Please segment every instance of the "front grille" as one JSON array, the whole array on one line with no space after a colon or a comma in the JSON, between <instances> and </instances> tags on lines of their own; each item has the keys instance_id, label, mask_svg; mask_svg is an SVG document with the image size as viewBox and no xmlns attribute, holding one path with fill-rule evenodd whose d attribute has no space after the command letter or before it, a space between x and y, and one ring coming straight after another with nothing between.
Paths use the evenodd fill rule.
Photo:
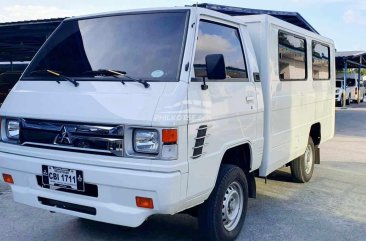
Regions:
<instances>
[{"instance_id":1,"label":"front grille","mask_svg":"<svg viewBox=\"0 0 366 241\"><path fill-rule=\"evenodd\" d=\"M20 131L19 140L21 145L42 148L54 149L68 151L87 153L105 155L123 156L123 148L124 130L122 125L95 125L82 123L49 121L29 119L22 119L20 122Z\"/></svg>"}]
</instances>

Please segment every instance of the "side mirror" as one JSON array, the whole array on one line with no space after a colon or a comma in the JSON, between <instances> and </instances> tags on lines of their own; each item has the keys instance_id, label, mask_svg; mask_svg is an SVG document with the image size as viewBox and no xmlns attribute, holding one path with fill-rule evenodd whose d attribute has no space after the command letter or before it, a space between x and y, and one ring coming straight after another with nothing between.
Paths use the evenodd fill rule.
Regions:
<instances>
[{"instance_id":1,"label":"side mirror","mask_svg":"<svg viewBox=\"0 0 366 241\"><path fill-rule=\"evenodd\" d=\"M212 55L207 55L205 59L206 63L206 67L207 77L209 79L214 79L219 80L226 79L226 67L224 59L224 56L221 54L210 54ZM201 85L201 89L203 90L207 90L208 88L205 77L203 79L203 85Z\"/></svg>"},{"instance_id":2,"label":"side mirror","mask_svg":"<svg viewBox=\"0 0 366 241\"><path fill-rule=\"evenodd\" d=\"M206 56L206 64L207 78L210 79L215 79L219 80L226 79L226 67L224 59L224 56L221 54L212 54Z\"/></svg>"}]
</instances>

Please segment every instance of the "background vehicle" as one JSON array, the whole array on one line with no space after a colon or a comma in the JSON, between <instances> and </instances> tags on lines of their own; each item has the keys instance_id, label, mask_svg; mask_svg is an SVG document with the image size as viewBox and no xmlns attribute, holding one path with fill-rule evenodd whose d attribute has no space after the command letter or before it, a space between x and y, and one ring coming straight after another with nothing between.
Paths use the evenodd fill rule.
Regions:
<instances>
[{"instance_id":1,"label":"background vehicle","mask_svg":"<svg viewBox=\"0 0 366 241\"><path fill-rule=\"evenodd\" d=\"M248 198L256 196L255 172L264 177L283 165L290 166L295 182L310 182L315 164L320 164L319 145L334 136L334 99L335 83L334 43L329 39L269 16L233 17L206 9L185 7L181 8L135 11L67 19L46 42L9 95L0 111L1 118L0 170L6 182L11 183L15 201L36 207L99 221L133 227L140 226L149 216L157 214L173 214L187 210L198 217L200 229L211 240L223 241L236 239L243 225L248 205Z\"/></svg>"},{"instance_id":2,"label":"background vehicle","mask_svg":"<svg viewBox=\"0 0 366 241\"><path fill-rule=\"evenodd\" d=\"M343 105L344 97L344 83L342 79L337 79L336 82L336 87L335 96L336 104L337 106L341 106ZM347 87L346 90L346 96L347 98L345 99L346 103L346 105L349 105L351 100L351 89Z\"/></svg>"},{"instance_id":3,"label":"background vehicle","mask_svg":"<svg viewBox=\"0 0 366 241\"><path fill-rule=\"evenodd\" d=\"M366 95L366 76L361 76L360 87L360 101L363 102L364 102L364 99Z\"/></svg>"},{"instance_id":4,"label":"background vehicle","mask_svg":"<svg viewBox=\"0 0 366 241\"><path fill-rule=\"evenodd\" d=\"M347 88L349 88L351 96L351 102L356 103L360 103L357 101L363 102L363 98L365 95L365 89L363 86L363 81L361 78L360 85L360 90L358 87L358 78L359 78L358 74L352 73L351 74L347 74ZM337 78L338 80L341 79L343 80L343 74L337 74ZM360 99L359 97L360 95Z\"/></svg>"}]
</instances>

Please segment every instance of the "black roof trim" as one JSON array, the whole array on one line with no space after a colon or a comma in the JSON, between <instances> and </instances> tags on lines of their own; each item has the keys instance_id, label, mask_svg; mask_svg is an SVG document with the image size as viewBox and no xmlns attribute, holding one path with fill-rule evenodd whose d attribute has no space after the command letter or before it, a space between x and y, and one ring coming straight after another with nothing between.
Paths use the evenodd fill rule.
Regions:
<instances>
[{"instance_id":1,"label":"black roof trim","mask_svg":"<svg viewBox=\"0 0 366 241\"><path fill-rule=\"evenodd\" d=\"M319 34L316 30L316 29L311 26L299 13L295 12L280 11L268 10L253 9L236 7L220 5L205 3L201 3L203 4L196 4L192 6L196 6L216 11L233 16L250 15L252 15L267 14L280 19L312 32Z\"/></svg>"}]
</instances>

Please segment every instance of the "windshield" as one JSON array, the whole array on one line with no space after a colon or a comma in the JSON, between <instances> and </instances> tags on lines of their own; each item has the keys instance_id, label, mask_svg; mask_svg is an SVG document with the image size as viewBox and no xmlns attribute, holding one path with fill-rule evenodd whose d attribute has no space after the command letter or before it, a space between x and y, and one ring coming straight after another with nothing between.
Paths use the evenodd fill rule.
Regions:
<instances>
[{"instance_id":1,"label":"windshield","mask_svg":"<svg viewBox=\"0 0 366 241\"><path fill-rule=\"evenodd\" d=\"M121 70L127 72L129 76L137 78L160 81L178 81L182 57L188 11L168 12L142 13L103 17L79 20L70 20L64 21L36 56L25 73L23 78L46 77L41 71L49 69L69 77L89 77L84 73L100 69ZM98 80L107 80L108 78L96 78Z\"/></svg>"},{"instance_id":2,"label":"windshield","mask_svg":"<svg viewBox=\"0 0 366 241\"><path fill-rule=\"evenodd\" d=\"M336 81L336 87L341 88L342 86L342 81Z\"/></svg>"},{"instance_id":3,"label":"windshield","mask_svg":"<svg viewBox=\"0 0 366 241\"><path fill-rule=\"evenodd\" d=\"M356 80L354 79L347 79L347 85L351 87L352 87L356 86Z\"/></svg>"}]
</instances>

